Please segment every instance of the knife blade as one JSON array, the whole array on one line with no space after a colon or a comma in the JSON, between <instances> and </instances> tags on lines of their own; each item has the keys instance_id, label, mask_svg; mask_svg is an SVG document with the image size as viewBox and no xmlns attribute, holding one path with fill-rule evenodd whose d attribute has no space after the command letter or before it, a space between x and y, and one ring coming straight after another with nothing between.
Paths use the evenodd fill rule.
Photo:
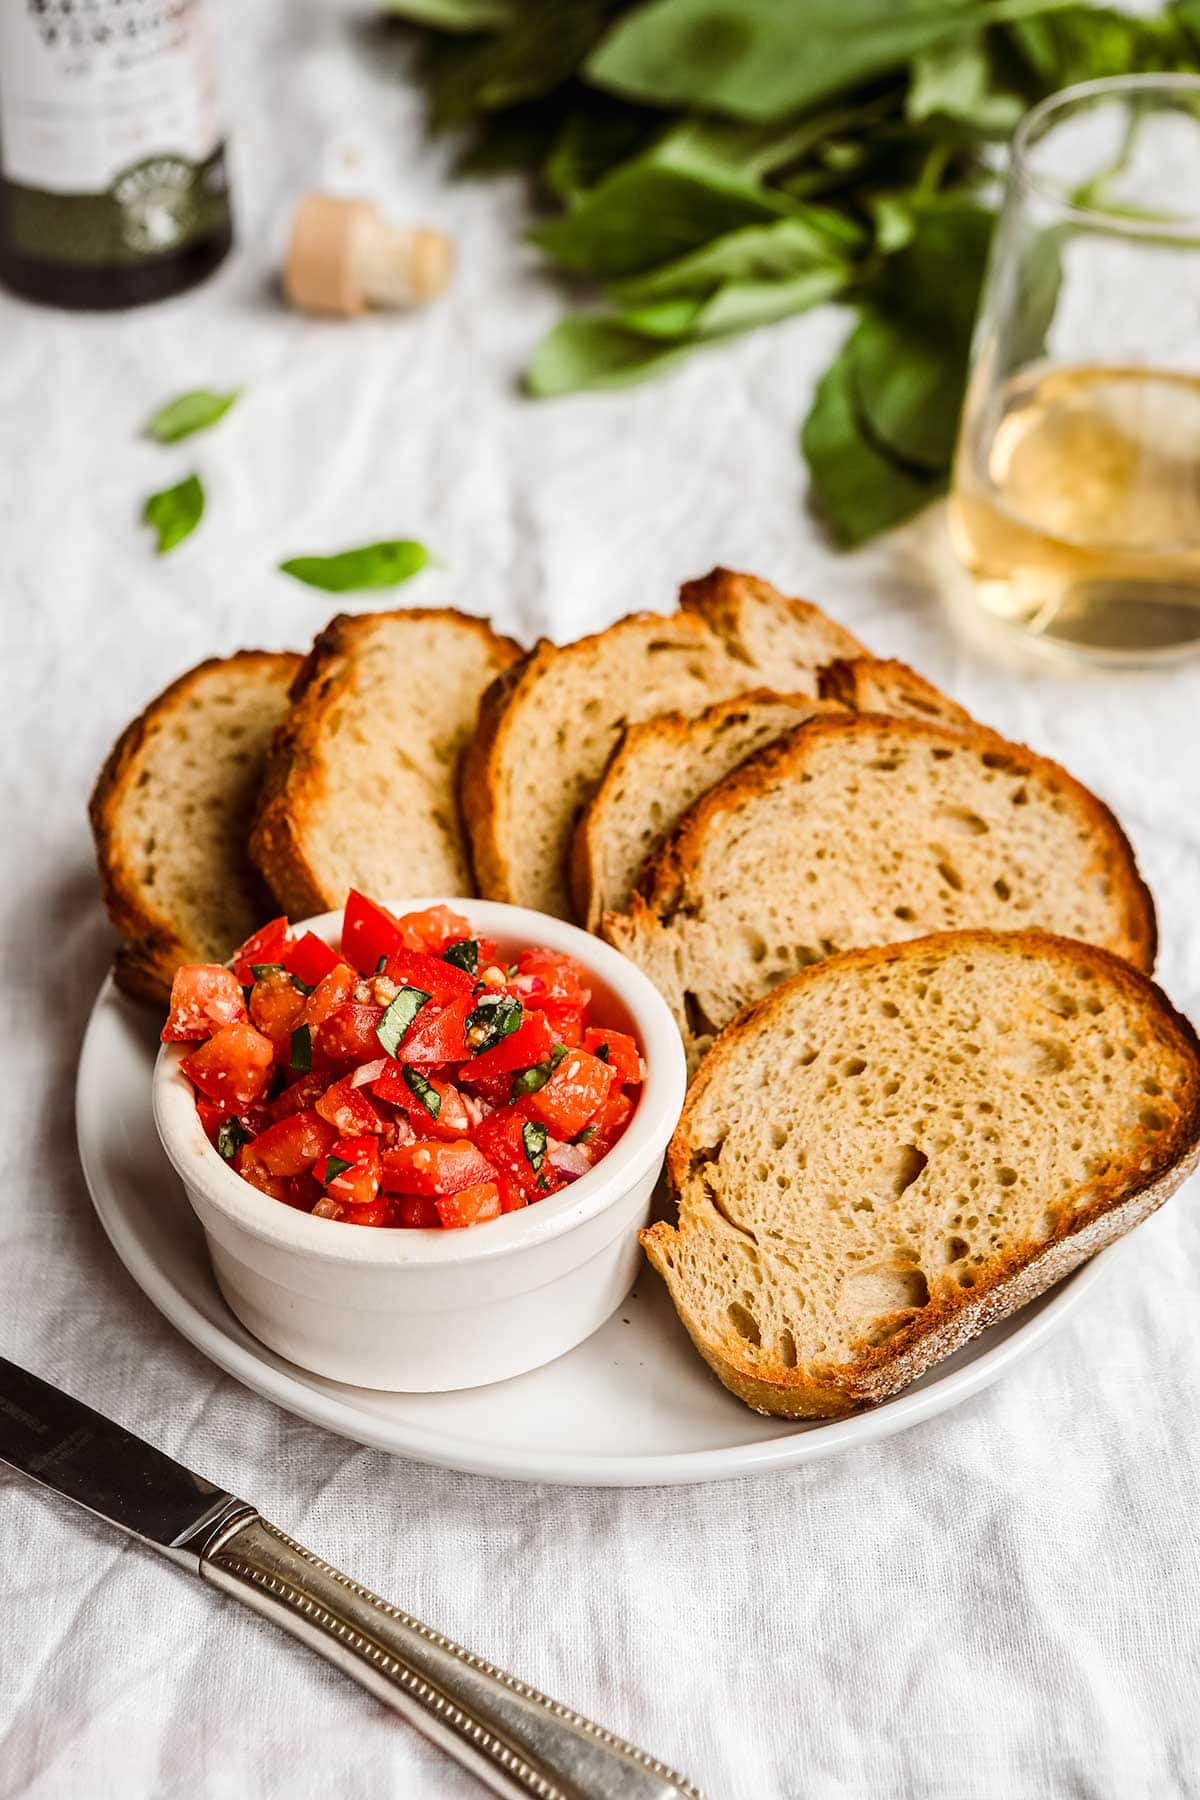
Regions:
<instances>
[{"instance_id":1,"label":"knife blade","mask_svg":"<svg viewBox=\"0 0 1200 1800\"><path fill-rule=\"evenodd\" d=\"M554 1800L703 1800L697 1787L667 1765L393 1607L305 1549L261 1516L251 1504L222 1489L58 1388L0 1356L0 1461L125 1531L261 1614L316 1650L428 1735L496 1794Z\"/></svg>"}]
</instances>

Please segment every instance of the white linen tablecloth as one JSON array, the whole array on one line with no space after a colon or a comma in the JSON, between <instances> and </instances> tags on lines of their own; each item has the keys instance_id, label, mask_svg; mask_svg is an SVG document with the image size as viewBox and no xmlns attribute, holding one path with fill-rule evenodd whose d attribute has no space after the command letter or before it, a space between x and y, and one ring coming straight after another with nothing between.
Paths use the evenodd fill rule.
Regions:
<instances>
[{"instance_id":1,"label":"white linen tablecloth","mask_svg":"<svg viewBox=\"0 0 1200 1800\"><path fill-rule=\"evenodd\" d=\"M3 1021L0 1347L240 1492L337 1564L484 1653L690 1771L716 1800L929 1796L944 1800L1149 1800L1200 1793L1200 1404L1200 1224L1193 1190L1139 1231L1113 1279L1070 1327L989 1393L906 1435L791 1474L706 1487L627 1492L503 1484L386 1458L296 1421L219 1373L167 1326L118 1265L92 1215L73 1149L72 1084L81 1032L109 953L84 814L89 785L116 732L169 678L204 656L243 644L305 645L332 606L272 570L282 556L400 534L425 538L445 563L397 598L487 612L518 636L579 634L636 607L669 608L677 581L721 560L820 599L882 653L905 656L987 720L1065 761L1119 810L1161 906L1163 982L1181 1007L1200 1013L1200 681L1195 670L1073 681L1005 669L953 634L928 577L937 519L851 558L830 552L806 517L796 425L844 322L831 308L709 354L645 389L534 406L516 388L521 361L564 303L522 241L518 183L452 184L446 149L427 147L405 53L364 22L365 6L259 0L227 16L240 248L211 284L178 302L113 318L67 316L0 298L0 573L4 654ZM0 1476L0 1794L38 1800L443 1799L479 1791L421 1738L281 1635L24 1482ZM272 286L291 200L322 184L374 193L398 216L444 224L458 235L462 266L452 294L421 317L319 325L284 312ZM170 450L138 439L145 414L182 388L244 384L247 396L218 432ZM205 475L210 513L190 543L159 562L136 520L143 495L196 467Z\"/></svg>"}]
</instances>

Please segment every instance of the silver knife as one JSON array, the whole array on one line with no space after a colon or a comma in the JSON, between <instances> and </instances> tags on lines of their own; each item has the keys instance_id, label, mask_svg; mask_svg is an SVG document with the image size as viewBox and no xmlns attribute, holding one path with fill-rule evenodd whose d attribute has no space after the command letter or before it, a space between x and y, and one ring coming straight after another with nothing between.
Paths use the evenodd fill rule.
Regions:
<instances>
[{"instance_id":1,"label":"silver knife","mask_svg":"<svg viewBox=\"0 0 1200 1800\"><path fill-rule=\"evenodd\" d=\"M242 1601L321 1654L420 1729L496 1794L550 1800L703 1800L694 1784L649 1755L395 1608L324 1562L260 1516L253 1506L211 1483L57 1388L0 1357L0 1461L129 1532L179 1565Z\"/></svg>"}]
</instances>

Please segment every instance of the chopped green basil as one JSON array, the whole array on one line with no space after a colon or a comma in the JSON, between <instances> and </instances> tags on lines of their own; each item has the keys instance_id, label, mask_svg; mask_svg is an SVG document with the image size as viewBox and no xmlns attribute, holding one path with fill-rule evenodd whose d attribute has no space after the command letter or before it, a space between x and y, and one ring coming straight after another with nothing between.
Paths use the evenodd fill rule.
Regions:
<instances>
[{"instance_id":1,"label":"chopped green basil","mask_svg":"<svg viewBox=\"0 0 1200 1800\"><path fill-rule=\"evenodd\" d=\"M256 981L274 973L288 973L282 963L263 963L261 964L251 965L253 975Z\"/></svg>"},{"instance_id":2,"label":"chopped green basil","mask_svg":"<svg viewBox=\"0 0 1200 1800\"><path fill-rule=\"evenodd\" d=\"M519 1028L523 1015L521 1001L506 995L497 995L490 998L483 998L465 1021L466 1038L474 1054L479 1055L493 1048Z\"/></svg>"},{"instance_id":3,"label":"chopped green basil","mask_svg":"<svg viewBox=\"0 0 1200 1800\"><path fill-rule=\"evenodd\" d=\"M477 940L463 939L450 945L442 954L442 960L465 971L473 976L477 973L479 960L479 945Z\"/></svg>"},{"instance_id":4,"label":"chopped green basil","mask_svg":"<svg viewBox=\"0 0 1200 1800\"><path fill-rule=\"evenodd\" d=\"M290 1067L299 1072L309 1072L312 1066L312 1040L310 1027L306 1024L298 1027L291 1033Z\"/></svg>"},{"instance_id":5,"label":"chopped green basil","mask_svg":"<svg viewBox=\"0 0 1200 1800\"><path fill-rule=\"evenodd\" d=\"M162 405L148 419L144 428L146 435L163 444L172 444L216 424L238 400L240 389L222 393L204 390L189 391Z\"/></svg>"},{"instance_id":6,"label":"chopped green basil","mask_svg":"<svg viewBox=\"0 0 1200 1800\"><path fill-rule=\"evenodd\" d=\"M193 473L174 486L152 494L144 502L142 521L157 532L157 553L163 556L188 537L198 524L204 512L205 493L199 476Z\"/></svg>"},{"instance_id":7,"label":"chopped green basil","mask_svg":"<svg viewBox=\"0 0 1200 1800\"><path fill-rule=\"evenodd\" d=\"M323 1185L327 1185L353 1166L351 1162L330 1153L326 1160L323 1178Z\"/></svg>"},{"instance_id":8,"label":"chopped green basil","mask_svg":"<svg viewBox=\"0 0 1200 1800\"><path fill-rule=\"evenodd\" d=\"M222 1157L227 1160L233 1160L239 1148L250 1140L251 1134L247 1132L239 1119L235 1116L224 1121L218 1130L216 1146Z\"/></svg>"},{"instance_id":9,"label":"chopped green basil","mask_svg":"<svg viewBox=\"0 0 1200 1800\"><path fill-rule=\"evenodd\" d=\"M393 587L411 578L430 562L430 555L423 545L413 540L388 540L325 556L310 555L292 558L279 564L279 569L306 585L333 592Z\"/></svg>"},{"instance_id":10,"label":"chopped green basil","mask_svg":"<svg viewBox=\"0 0 1200 1800\"><path fill-rule=\"evenodd\" d=\"M512 963L506 967L506 975L509 980L514 979L518 972L518 964Z\"/></svg>"},{"instance_id":11,"label":"chopped green basil","mask_svg":"<svg viewBox=\"0 0 1200 1800\"><path fill-rule=\"evenodd\" d=\"M436 1119L440 1112L441 1096L426 1077L411 1065L405 1064L402 1069L402 1075L406 1085L431 1116Z\"/></svg>"},{"instance_id":12,"label":"chopped green basil","mask_svg":"<svg viewBox=\"0 0 1200 1800\"><path fill-rule=\"evenodd\" d=\"M395 1057L400 1043L421 1009L430 1000L430 994L421 990L406 986L401 989L386 1009L376 1029L376 1036L381 1046L389 1056Z\"/></svg>"},{"instance_id":13,"label":"chopped green basil","mask_svg":"<svg viewBox=\"0 0 1200 1800\"><path fill-rule=\"evenodd\" d=\"M547 1127L538 1121L527 1121L522 1128L522 1140L526 1158L535 1174L540 1173L545 1158L547 1139Z\"/></svg>"},{"instance_id":14,"label":"chopped green basil","mask_svg":"<svg viewBox=\"0 0 1200 1800\"><path fill-rule=\"evenodd\" d=\"M606 1041L596 1047L593 1053L598 1059L607 1064L610 1060L610 1048L608 1042Z\"/></svg>"},{"instance_id":15,"label":"chopped green basil","mask_svg":"<svg viewBox=\"0 0 1200 1800\"><path fill-rule=\"evenodd\" d=\"M388 958L386 954L381 954L377 962L375 970L375 974L380 974L385 972Z\"/></svg>"},{"instance_id":16,"label":"chopped green basil","mask_svg":"<svg viewBox=\"0 0 1200 1800\"><path fill-rule=\"evenodd\" d=\"M546 1059L527 1068L515 1077L510 1098L514 1101L525 1095L539 1091L547 1082L567 1053L567 1046L556 1043Z\"/></svg>"},{"instance_id":17,"label":"chopped green basil","mask_svg":"<svg viewBox=\"0 0 1200 1800\"><path fill-rule=\"evenodd\" d=\"M581 1130L571 1141L575 1145L581 1145L586 1144L595 1134L598 1127L594 1124L590 1124Z\"/></svg>"}]
</instances>

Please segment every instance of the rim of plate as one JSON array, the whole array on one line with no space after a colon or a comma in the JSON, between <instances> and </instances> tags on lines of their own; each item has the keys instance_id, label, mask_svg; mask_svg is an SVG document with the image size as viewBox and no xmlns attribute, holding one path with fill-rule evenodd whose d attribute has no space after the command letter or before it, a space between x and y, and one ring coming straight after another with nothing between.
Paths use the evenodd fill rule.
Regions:
<instances>
[{"instance_id":1,"label":"rim of plate","mask_svg":"<svg viewBox=\"0 0 1200 1800\"><path fill-rule=\"evenodd\" d=\"M577 1486L670 1486L778 1472L863 1444L880 1441L974 1396L1047 1339L1110 1273L1123 1241L1100 1253L1066 1279L1010 1333L960 1367L871 1410L827 1423L804 1426L787 1435L697 1451L616 1455L521 1450L410 1424L392 1430L372 1412L311 1387L303 1370L277 1369L266 1346L240 1344L231 1332L243 1330L230 1314L227 1330L211 1321L156 1263L127 1219L118 1192L93 1157L89 1116L96 1106L92 1071L98 1020L117 992L110 973L97 994L82 1043L75 1091L76 1135L82 1169L96 1215L118 1257L136 1284L180 1334L223 1370L283 1408L352 1441L429 1464L472 1474Z\"/></svg>"}]
</instances>

